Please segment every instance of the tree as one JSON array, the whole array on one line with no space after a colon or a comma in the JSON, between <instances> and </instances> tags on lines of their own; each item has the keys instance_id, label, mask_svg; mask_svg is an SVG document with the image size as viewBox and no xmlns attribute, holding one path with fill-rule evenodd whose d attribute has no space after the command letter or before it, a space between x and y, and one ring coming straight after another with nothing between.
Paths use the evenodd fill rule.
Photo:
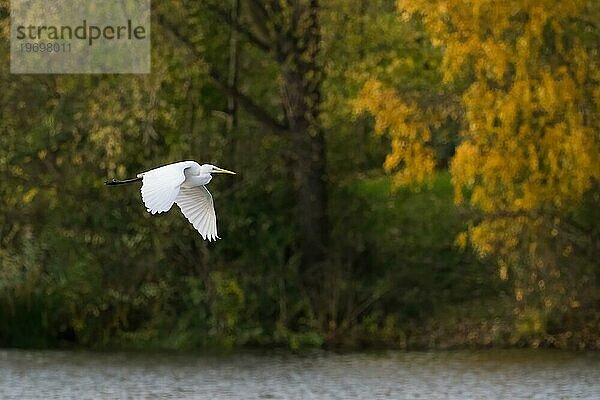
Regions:
<instances>
[{"instance_id":1,"label":"tree","mask_svg":"<svg viewBox=\"0 0 600 400\"><path fill-rule=\"evenodd\" d=\"M181 43L194 53L198 60L206 64L211 81L229 96L231 105L234 100L267 129L284 138L288 145L289 174L293 180L297 199L295 207L295 224L298 232L296 244L301 255L305 268L313 267L324 261L328 233L326 211L327 207L324 135L319 119L323 73L319 55L321 41L319 19L320 6L318 0L260 1L240 2L240 14L232 18L232 13L219 3L206 3L198 9L189 8L182 12L187 14L183 21L194 21L194 13L209 12L238 32L245 41L272 59L278 66L278 77L272 77L278 82L279 102L277 109L270 109L239 90L237 79L227 79L220 73L216 63L203 54L185 32L193 32L193 25L181 28L164 16L159 16L159 22L177 37ZM239 57L236 51L231 57Z\"/></svg>"},{"instance_id":2,"label":"tree","mask_svg":"<svg viewBox=\"0 0 600 400\"><path fill-rule=\"evenodd\" d=\"M458 241L465 245L467 238L481 255L497 256L500 276L505 279L511 274L515 281L517 301L523 306L527 294L537 294L541 309L547 311L566 304L578 308L583 287L594 286L593 260L600 256L597 229L576 215L586 198L598 199L600 172L600 58L600 11L595 1L514 1L510 2L482 1L417 1L398 1L402 19L417 18L423 21L433 43L443 50L442 70L445 84L452 85L460 96L464 109L461 124L460 142L451 161L451 170L457 204L466 202L481 213L473 220L467 234L459 236ZM400 91L387 88L375 79L365 86L357 107L374 115L378 130L387 130L392 139L392 150L385 165L396 171L401 183L420 180L433 172L434 154L431 150L430 118Z\"/></svg>"}]
</instances>

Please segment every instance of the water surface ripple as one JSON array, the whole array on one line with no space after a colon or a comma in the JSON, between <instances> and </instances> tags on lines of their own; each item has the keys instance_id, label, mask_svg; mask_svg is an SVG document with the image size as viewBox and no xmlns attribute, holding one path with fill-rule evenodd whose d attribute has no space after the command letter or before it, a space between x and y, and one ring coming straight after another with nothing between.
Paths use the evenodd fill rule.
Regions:
<instances>
[{"instance_id":1,"label":"water surface ripple","mask_svg":"<svg viewBox=\"0 0 600 400\"><path fill-rule=\"evenodd\" d=\"M600 353L572 353L553 351L512 351L393 352L348 354L320 353L300 356L283 353L240 353L231 355L108 353L76 351L42 351L0 350L0 399L136 399L140 398L215 399L600 399Z\"/></svg>"}]
</instances>

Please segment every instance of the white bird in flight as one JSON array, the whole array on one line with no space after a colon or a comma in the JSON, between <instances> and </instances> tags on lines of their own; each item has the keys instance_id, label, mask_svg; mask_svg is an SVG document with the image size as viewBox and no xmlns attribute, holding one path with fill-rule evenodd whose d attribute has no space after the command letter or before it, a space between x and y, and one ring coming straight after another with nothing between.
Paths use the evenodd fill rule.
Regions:
<instances>
[{"instance_id":1,"label":"white bird in flight","mask_svg":"<svg viewBox=\"0 0 600 400\"><path fill-rule=\"evenodd\" d=\"M119 185L142 181L141 193L143 201L148 212L154 214L168 211L174 203L178 205L184 215L205 240L214 241L218 240L216 217L212 196L205 186L211 181L213 173L220 173L235 174L237 173L208 164L201 165L194 161L182 161L163 166L138 174L136 178L121 180L113 179L105 182L106 185Z\"/></svg>"}]
</instances>

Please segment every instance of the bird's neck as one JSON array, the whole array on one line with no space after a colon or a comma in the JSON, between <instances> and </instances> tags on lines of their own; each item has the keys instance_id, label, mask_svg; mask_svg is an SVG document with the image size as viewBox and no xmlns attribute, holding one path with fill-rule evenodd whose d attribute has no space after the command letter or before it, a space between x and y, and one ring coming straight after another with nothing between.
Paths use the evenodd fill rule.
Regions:
<instances>
[{"instance_id":1,"label":"bird's neck","mask_svg":"<svg viewBox=\"0 0 600 400\"><path fill-rule=\"evenodd\" d=\"M187 187L191 187L202 186L207 184L210 182L212 178L211 174L200 174L202 175L190 176L186 177L186 178L182 186Z\"/></svg>"}]
</instances>

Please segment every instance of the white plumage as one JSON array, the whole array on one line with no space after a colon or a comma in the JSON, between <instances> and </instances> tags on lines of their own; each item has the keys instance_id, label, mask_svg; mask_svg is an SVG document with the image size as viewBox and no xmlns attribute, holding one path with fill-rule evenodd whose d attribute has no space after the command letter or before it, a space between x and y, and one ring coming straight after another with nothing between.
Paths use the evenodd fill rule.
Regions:
<instances>
[{"instance_id":1,"label":"white plumage","mask_svg":"<svg viewBox=\"0 0 600 400\"><path fill-rule=\"evenodd\" d=\"M148 212L154 214L168 211L172 206L178 196L181 186L186 181L185 170L193 166L190 163L198 164L192 161L186 161L163 166L137 175L142 178L141 196Z\"/></svg>"},{"instance_id":2,"label":"white plumage","mask_svg":"<svg viewBox=\"0 0 600 400\"><path fill-rule=\"evenodd\" d=\"M217 234L216 215L212 196L205 186L198 186L189 188L182 187L175 201L184 215L197 231L202 235L203 239L211 241L220 239Z\"/></svg>"},{"instance_id":3,"label":"white plumage","mask_svg":"<svg viewBox=\"0 0 600 400\"><path fill-rule=\"evenodd\" d=\"M123 181L112 180L105 183L109 185L117 185L142 180L141 195L147 211L153 214L165 212L171 209L172 205L176 203L184 215L205 240L214 241L218 239L216 215L212 196L205 186L211 181L213 173L223 173L234 174L236 173L208 164L199 165L196 161L182 161L157 168L137 175L137 178Z\"/></svg>"}]
</instances>

